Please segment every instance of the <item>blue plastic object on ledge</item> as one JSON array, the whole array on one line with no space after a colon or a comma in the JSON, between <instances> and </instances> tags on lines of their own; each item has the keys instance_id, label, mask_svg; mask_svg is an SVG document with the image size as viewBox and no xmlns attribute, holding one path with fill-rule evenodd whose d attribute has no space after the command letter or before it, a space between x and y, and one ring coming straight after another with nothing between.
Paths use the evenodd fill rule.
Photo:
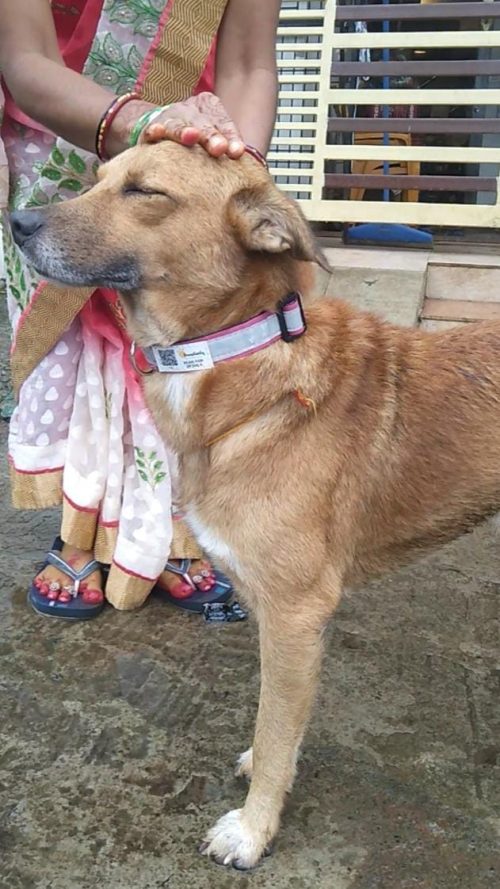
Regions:
<instances>
[{"instance_id":1,"label":"blue plastic object on ledge","mask_svg":"<svg viewBox=\"0 0 500 889\"><path fill-rule=\"evenodd\" d=\"M347 228L344 238L346 243L359 242L381 243L395 245L402 244L412 246L428 246L432 245L432 235L428 232L413 228L402 224L392 223L364 223Z\"/></svg>"}]
</instances>

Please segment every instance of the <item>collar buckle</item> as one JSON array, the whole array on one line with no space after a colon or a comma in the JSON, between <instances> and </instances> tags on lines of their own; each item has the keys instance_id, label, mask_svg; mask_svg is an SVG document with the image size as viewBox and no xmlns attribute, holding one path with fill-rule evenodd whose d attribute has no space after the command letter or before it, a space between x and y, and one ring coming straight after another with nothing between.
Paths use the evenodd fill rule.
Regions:
<instances>
[{"instance_id":1,"label":"collar buckle","mask_svg":"<svg viewBox=\"0 0 500 889\"><path fill-rule=\"evenodd\" d=\"M291 292L278 303L276 311L276 316L280 327L281 337L284 342L290 343L301 337L307 331L307 324L299 292ZM297 325L297 311L301 323Z\"/></svg>"},{"instance_id":2,"label":"collar buckle","mask_svg":"<svg viewBox=\"0 0 500 889\"><path fill-rule=\"evenodd\" d=\"M134 370L140 375L145 376L154 372L155 368L148 363L147 368L145 365L146 359L143 352L138 349L135 341L131 341L129 352L130 361ZM141 357L144 364L141 368Z\"/></svg>"}]
</instances>

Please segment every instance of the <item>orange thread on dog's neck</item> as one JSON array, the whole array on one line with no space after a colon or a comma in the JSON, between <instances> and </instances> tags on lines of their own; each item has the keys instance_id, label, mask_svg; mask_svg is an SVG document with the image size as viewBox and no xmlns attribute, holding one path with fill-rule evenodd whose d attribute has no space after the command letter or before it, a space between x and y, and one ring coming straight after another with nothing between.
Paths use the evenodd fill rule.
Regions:
<instances>
[{"instance_id":1,"label":"orange thread on dog's neck","mask_svg":"<svg viewBox=\"0 0 500 889\"><path fill-rule=\"evenodd\" d=\"M317 407L314 399L310 398L303 393L300 389L293 390L293 394L298 403L304 408L308 410L312 410L315 416L317 413Z\"/></svg>"}]
</instances>

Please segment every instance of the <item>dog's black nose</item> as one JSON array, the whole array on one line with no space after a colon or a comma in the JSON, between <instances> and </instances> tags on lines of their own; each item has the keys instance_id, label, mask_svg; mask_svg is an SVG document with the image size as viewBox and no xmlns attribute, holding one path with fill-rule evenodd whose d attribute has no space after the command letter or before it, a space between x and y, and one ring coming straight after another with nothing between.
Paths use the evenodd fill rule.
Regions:
<instances>
[{"instance_id":1,"label":"dog's black nose","mask_svg":"<svg viewBox=\"0 0 500 889\"><path fill-rule=\"evenodd\" d=\"M44 223L44 216L39 210L20 210L10 213L10 223L13 237L17 245L21 247L28 239L43 227Z\"/></svg>"}]
</instances>

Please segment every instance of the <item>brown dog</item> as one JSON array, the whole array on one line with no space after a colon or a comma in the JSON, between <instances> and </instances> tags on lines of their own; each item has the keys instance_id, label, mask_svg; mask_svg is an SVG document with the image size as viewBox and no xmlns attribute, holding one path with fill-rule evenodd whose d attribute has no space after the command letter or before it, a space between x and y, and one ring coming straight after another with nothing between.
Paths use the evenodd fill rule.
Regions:
<instances>
[{"instance_id":1,"label":"brown dog","mask_svg":"<svg viewBox=\"0 0 500 889\"><path fill-rule=\"evenodd\" d=\"M154 372L144 378L145 393L159 429L179 455L187 517L201 544L231 577L259 622L262 669L261 695L253 748L240 758L239 772L252 778L245 806L224 816L208 834L202 851L224 863L247 869L258 862L276 833L285 795L293 781L298 751L308 719L320 664L322 631L340 600L342 588L393 567L427 547L453 538L500 507L500 324L486 323L437 334L399 329L336 301L311 301L306 305L307 333L289 342L281 340L248 356L186 373ZM130 150L100 169L99 183L83 197L44 210L13 213L12 231L29 259L43 275L70 284L114 287L121 290L131 335L142 348L202 337L276 307L283 297L299 288L300 261L319 260L310 230L297 206L278 191L254 158L212 160L201 151L165 144Z\"/></svg>"}]
</instances>

